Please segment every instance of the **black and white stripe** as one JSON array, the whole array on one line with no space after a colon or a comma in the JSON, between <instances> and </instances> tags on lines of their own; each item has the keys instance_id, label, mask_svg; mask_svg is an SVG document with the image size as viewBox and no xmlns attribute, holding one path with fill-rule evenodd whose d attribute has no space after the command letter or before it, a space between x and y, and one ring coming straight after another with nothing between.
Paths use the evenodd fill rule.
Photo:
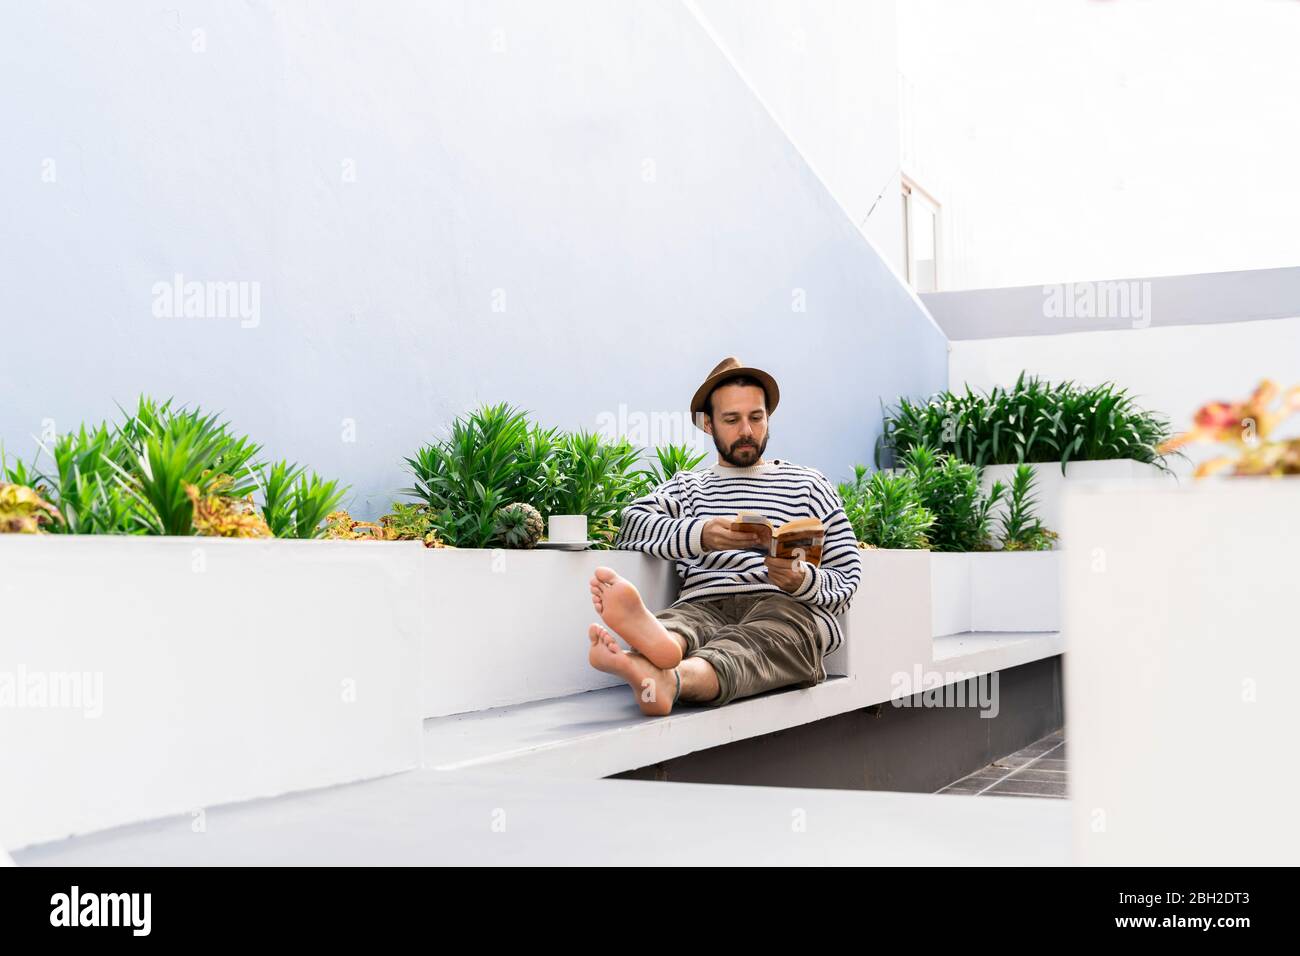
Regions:
<instances>
[{"instance_id":1,"label":"black and white stripe","mask_svg":"<svg viewBox=\"0 0 1300 956\"><path fill-rule=\"evenodd\" d=\"M861 566L856 537L844 511L837 489L817 470L776 459L763 465L735 469L716 464L708 470L679 472L650 493L626 507L616 548L640 551L675 561L682 586L678 603L719 595L781 590L768 580L762 554L738 550L703 552L701 538L704 522L713 517L733 517L741 510L760 512L776 525L801 517L816 516L827 527L821 566L808 566L810 574L802 587L790 595L808 605L820 627L824 654L840 648L844 638L835 618L847 608L860 581Z\"/></svg>"}]
</instances>

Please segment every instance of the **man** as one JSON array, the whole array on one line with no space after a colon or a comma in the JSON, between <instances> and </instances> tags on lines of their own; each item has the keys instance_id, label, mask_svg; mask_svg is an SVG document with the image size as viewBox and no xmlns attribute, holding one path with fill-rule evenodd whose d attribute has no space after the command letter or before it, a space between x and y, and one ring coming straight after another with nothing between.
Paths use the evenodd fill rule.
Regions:
<instances>
[{"instance_id":1,"label":"man","mask_svg":"<svg viewBox=\"0 0 1300 956\"><path fill-rule=\"evenodd\" d=\"M626 508L616 546L675 560L682 585L679 600L668 609L652 615L633 585L606 567L597 568L589 583L593 604L604 623L589 627L589 663L629 682L645 715L666 716L678 701L717 705L784 686L812 687L827 678L822 659L844 640L835 617L847 608L861 577L857 542L835 487L818 470L763 456L769 437L769 418L781 397L773 376L730 357L718 365L696 392L690 407L696 424L713 437L719 461L706 471L680 472ZM776 525L800 517L818 517L826 527L821 566L755 553L758 536L731 530L731 521L741 510L761 513ZM625 653L615 635L631 646Z\"/></svg>"}]
</instances>

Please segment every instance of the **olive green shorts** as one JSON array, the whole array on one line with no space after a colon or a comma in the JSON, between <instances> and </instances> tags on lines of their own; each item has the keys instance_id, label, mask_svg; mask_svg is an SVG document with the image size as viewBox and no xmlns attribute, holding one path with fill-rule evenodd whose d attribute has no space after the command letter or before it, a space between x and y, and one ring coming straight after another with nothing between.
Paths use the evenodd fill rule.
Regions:
<instances>
[{"instance_id":1,"label":"olive green shorts","mask_svg":"<svg viewBox=\"0 0 1300 956\"><path fill-rule=\"evenodd\" d=\"M700 599L675 605L655 615L669 630L682 636L686 642L684 658L699 657L707 660L715 672L720 686L719 697L705 703L717 707L736 699L787 686L812 687L826 679L820 633L811 611L801 602L783 593L760 592Z\"/></svg>"}]
</instances>

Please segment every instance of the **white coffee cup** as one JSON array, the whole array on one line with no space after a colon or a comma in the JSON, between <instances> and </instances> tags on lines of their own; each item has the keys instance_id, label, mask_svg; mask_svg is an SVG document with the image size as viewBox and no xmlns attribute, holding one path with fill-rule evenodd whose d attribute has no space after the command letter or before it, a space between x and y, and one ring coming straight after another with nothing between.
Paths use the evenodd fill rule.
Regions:
<instances>
[{"instance_id":1,"label":"white coffee cup","mask_svg":"<svg viewBox=\"0 0 1300 956\"><path fill-rule=\"evenodd\" d=\"M588 539L588 521L586 515L549 515L548 520L548 541L558 543L586 543Z\"/></svg>"}]
</instances>

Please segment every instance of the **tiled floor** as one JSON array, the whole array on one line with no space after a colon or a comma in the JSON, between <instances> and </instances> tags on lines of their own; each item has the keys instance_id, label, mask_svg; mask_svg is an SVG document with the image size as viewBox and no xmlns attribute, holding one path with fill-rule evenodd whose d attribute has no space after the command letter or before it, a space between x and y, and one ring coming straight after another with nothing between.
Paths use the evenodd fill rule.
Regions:
<instances>
[{"instance_id":1,"label":"tiled floor","mask_svg":"<svg viewBox=\"0 0 1300 956\"><path fill-rule=\"evenodd\" d=\"M1042 797L1063 799L1068 797L1068 769L1065 733L1062 729L978 771L952 783L936 792L951 794Z\"/></svg>"}]
</instances>

